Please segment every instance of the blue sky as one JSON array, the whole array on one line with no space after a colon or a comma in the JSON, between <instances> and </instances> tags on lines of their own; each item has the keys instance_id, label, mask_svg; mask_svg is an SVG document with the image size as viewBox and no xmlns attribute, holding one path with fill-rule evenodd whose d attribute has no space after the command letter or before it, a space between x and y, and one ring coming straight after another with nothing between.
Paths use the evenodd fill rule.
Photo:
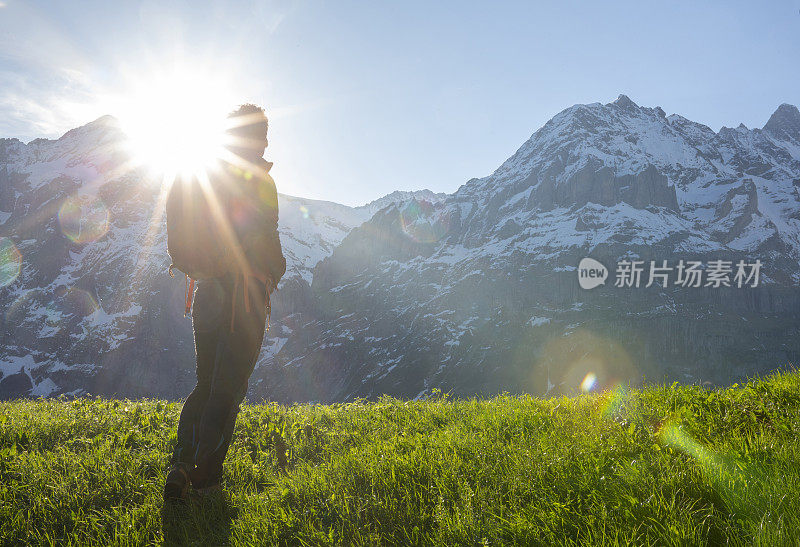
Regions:
<instances>
[{"instance_id":1,"label":"blue sky","mask_svg":"<svg viewBox=\"0 0 800 547\"><path fill-rule=\"evenodd\" d=\"M451 193L470 178L488 175L554 114L576 103L610 102L623 92L640 105L660 106L668 113L678 113L718 130L722 126L762 127L779 103L800 104L800 2L519 2L262 2L30 2L3 0L0 9L0 136L22 138L53 137L114 110L109 97L124 95L131 81L147 81L149 71L184 63L229 80L238 100L265 105L272 121L268 154L280 192L356 205L395 190L428 188Z\"/></svg>"}]
</instances>

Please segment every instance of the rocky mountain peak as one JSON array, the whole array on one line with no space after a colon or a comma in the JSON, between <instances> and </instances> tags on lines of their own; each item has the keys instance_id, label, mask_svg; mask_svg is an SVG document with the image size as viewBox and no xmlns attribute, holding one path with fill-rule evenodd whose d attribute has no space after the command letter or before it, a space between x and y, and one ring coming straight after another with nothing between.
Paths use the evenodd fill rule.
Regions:
<instances>
[{"instance_id":1,"label":"rocky mountain peak","mask_svg":"<svg viewBox=\"0 0 800 547\"><path fill-rule=\"evenodd\" d=\"M423 190L407 191L398 190L356 208L357 209L368 211L371 215L391 205L398 205L411 200L422 201L433 203L437 203L443 201L447 197L447 193L435 193L428 189L421 189Z\"/></svg>"},{"instance_id":2,"label":"rocky mountain peak","mask_svg":"<svg viewBox=\"0 0 800 547\"><path fill-rule=\"evenodd\" d=\"M784 103L779 106L769 119L763 128L777 138L785 140L796 140L800 141L800 111L798 107L790 104Z\"/></svg>"},{"instance_id":3,"label":"rocky mountain peak","mask_svg":"<svg viewBox=\"0 0 800 547\"><path fill-rule=\"evenodd\" d=\"M617 106L622 109L628 110L629 109L634 109L638 108L638 105L632 101L629 97L621 93L616 100L611 103Z\"/></svg>"},{"instance_id":4,"label":"rocky mountain peak","mask_svg":"<svg viewBox=\"0 0 800 547\"><path fill-rule=\"evenodd\" d=\"M124 134L121 129L119 122L116 118L110 115L104 115L97 119L82 126L69 130L57 140L60 142L71 141L98 140L103 137L111 137L115 139L119 139L124 138ZM37 139L37 141L43 141L48 142L43 139Z\"/></svg>"}]
</instances>

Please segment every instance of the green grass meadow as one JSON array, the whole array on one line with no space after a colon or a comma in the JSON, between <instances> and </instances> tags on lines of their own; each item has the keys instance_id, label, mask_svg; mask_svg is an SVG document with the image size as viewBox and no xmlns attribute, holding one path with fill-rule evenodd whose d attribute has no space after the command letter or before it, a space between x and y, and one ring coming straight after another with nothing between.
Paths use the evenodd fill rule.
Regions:
<instances>
[{"instance_id":1,"label":"green grass meadow","mask_svg":"<svg viewBox=\"0 0 800 547\"><path fill-rule=\"evenodd\" d=\"M161 492L181 405L157 400L56 399L0 402L0 542L4 545L146 545L151 544L254 545L800 545L800 373L781 373L731 389L706 389L696 386L658 386L544 400L526 396L501 396L486 400L454 400L439 394L426 401L410 402L390 398L333 405L243 405L226 464L223 493L164 508Z\"/></svg>"}]
</instances>

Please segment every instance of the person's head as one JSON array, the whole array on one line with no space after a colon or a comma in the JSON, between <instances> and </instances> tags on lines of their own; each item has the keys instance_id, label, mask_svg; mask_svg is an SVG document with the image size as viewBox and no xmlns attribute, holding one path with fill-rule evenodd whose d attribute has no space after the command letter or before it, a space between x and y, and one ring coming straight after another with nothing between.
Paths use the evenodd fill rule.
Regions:
<instances>
[{"instance_id":1,"label":"person's head","mask_svg":"<svg viewBox=\"0 0 800 547\"><path fill-rule=\"evenodd\" d=\"M253 104L243 104L228 115L229 125L227 132L230 138L227 147L230 151L246 160L261 158L268 144L267 134L268 128L268 120L263 108Z\"/></svg>"}]
</instances>

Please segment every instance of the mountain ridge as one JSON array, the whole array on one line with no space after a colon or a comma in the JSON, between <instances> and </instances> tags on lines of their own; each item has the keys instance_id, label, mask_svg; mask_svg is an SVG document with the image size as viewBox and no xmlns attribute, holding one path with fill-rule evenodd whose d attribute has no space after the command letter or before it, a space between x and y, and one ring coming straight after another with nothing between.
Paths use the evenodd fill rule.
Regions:
<instances>
[{"instance_id":1,"label":"mountain ridge","mask_svg":"<svg viewBox=\"0 0 800 547\"><path fill-rule=\"evenodd\" d=\"M640 107L624 95L613 102L569 106L541 127L489 176L469 180L450 195L398 191L358 207L281 195L281 235L289 267L273 302L273 322L251 383L250 396L285 401L337 401L388 394L414 398L438 388L463 395L518 391L547 395L574 390L584 376L595 374L598 388L646 377L727 383L800 358L797 345L800 267L800 149L793 140L794 109L781 105L762 129L722 128L718 131L658 108ZM16 245L24 261L20 275L0 289L5 312L0 325L0 397L86 392L130 396L184 397L194 381L190 324L181 318L183 284L169 279L158 184L145 184L142 171L120 172L126 157L113 146L119 136L111 119L101 118L54 140L25 145L18 141L0 140L0 234ZM591 255L609 266L625 257L644 260L762 260L764 286L751 290L658 288L621 290L608 285L586 292L578 287L575 269L581 257Z\"/></svg>"}]
</instances>

